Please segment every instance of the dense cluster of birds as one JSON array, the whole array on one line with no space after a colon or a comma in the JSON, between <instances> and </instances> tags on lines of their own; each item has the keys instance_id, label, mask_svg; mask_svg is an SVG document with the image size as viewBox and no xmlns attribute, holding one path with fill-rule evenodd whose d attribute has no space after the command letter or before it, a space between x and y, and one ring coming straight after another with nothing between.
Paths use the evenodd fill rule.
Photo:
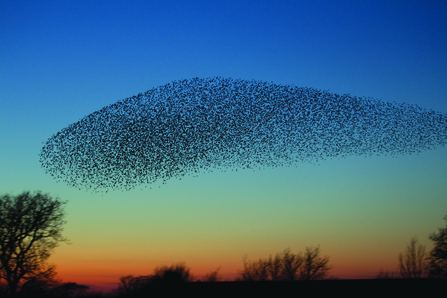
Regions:
<instances>
[{"instance_id":1,"label":"dense cluster of birds","mask_svg":"<svg viewBox=\"0 0 447 298\"><path fill-rule=\"evenodd\" d=\"M340 95L312 88L282 85L260 81L237 80L217 77L204 79L200 78L176 81L147 91L105 107L64 128L46 141L40 153L40 162L47 172L57 179L75 187L96 190L121 189L128 190L140 184L150 184L156 182L218 169L258 168L295 165L299 162L308 161L313 163L329 158L355 155L410 154L445 145L447 141L447 114L424 109L415 105L388 102L346 94Z\"/></svg>"}]
</instances>

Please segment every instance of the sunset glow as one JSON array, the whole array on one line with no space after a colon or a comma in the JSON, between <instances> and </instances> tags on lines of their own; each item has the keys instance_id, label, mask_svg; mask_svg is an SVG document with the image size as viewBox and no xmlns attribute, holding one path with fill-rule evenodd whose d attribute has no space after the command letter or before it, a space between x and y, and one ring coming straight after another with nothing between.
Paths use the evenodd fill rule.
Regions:
<instances>
[{"instance_id":1,"label":"sunset glow","mask_svg":"<svg viewBox=\"0 0 447 298\"><path fill-rule=\"evenodd\" d=\"M447 149L443 137L447 129L441 120L430 146L422 146L428 131L418 134L408 128L423 118L414 117L400 133L397 127L405 122L399 119L394 127L389 119L383 119L383 128L372 125L356 138L371 141L372 130L379 136L394 136L403 149L393 157L385 150L374 152L368 147L368 154L325 155L326 160L295 158L291 164L277 162L275 150L267 151L265 143L251 139L246 148L258 153L265 164L249 169L234 161L235 167L214 165L236 160L243 150L240 142L229 149L225 141L212 147L206 138L192 144L191 135L182 141L170 137L173 149L184 148L187 145L210 149L202 154L207 158L185 165L185 175L173 175L170 179L146 179L144 183L114 184L112 177L82 175L78 167L70 173L88 179L87 187L110 177L108 186L97 193L85 186L70 185L60 171L52 171L61 177L60 180L44 172L54 165L66 170L75 159L80 167L86 165L75 158L77 142L91 130L79 130L66 138L54 138L71 146L48 152L43 166L39 155L53 135L97 111L120 101L179 80L222 78L325 90L331 94L373 98L397 106L420 107L444 115L447 113L447 4L442 1L0 1L0 194L18 194L27 191L41 191L67 201L64 235L71 241L58 245L49 261L57 266L59 280L87 285L93 290L111 291L117 287L120 277L150 275L156 267L184 262L198 279L219 268L221 280L234 280L242 268L244 256L251 260L268 257L289 248L296 253L318 245L333 267L329 275L335 279L374 278L380 270L396 271L399 255L413 236L430 250L432 245L427 237L445 224L443 217L447 214ZM298 139L294 129L282 140L279 126L269 131L266 116L251 118L265 121L257 133L285 149L303 148L290 145ZM334 132L321 137L334 148L342 148ZM213 132L240 133L226 125L228 118ZM166 165L162 163L138 163L155 171ZM311 140L319 124L306 124ZM118 161L127 151L108 149ZM206 128L207 122L197 114L187 114L180 124L195 115ZM205 165L196 178L191 175L196 166ZM310 142L302 142L314 153L317 146ZM361 126L357 120L346 122L358 128ZM93 154L86 160L87 164L99 157ZM214 148L220 150L220 156L208 152ZM120 168L119 177L125 177L126 168ZM139 142L148 135L138 135ZM287 115L295 122L295 114Z\"/></svg>"}]
</instances>

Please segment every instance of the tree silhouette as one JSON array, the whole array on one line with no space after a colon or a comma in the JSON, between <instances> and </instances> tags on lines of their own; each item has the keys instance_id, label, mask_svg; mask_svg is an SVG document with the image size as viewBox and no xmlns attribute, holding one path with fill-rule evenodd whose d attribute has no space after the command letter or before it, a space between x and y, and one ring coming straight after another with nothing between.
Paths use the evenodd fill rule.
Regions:
<instances>
[{"instance_id":1,"label":"tree silhouette","mask_svg":"<svg viewBox=\"0 0 447 298\"><path fill-rule=\"evenodd\" d=\"M430 252L428 258L428 271L429 277L447 279L447 226L443 228L438 228L438 232L430 235L429 238L434 244L434 246ZM447 221L447 215L443 218Z\"/></svg>"},{"instance_id":2,"label":"tree silhouette","mask_svg":"<svg viewBox=\"0 0 447 298\"><path fill-rule=\"evenodd\" d=\"M399 271L402 278L420 278L426 276L426 257L425 246L418 244L418 240L414 237L411 240L405 252L399 255Z\"/></svg>"},{"instance_id":3,"label":"tree silhouette","mask_svg":"<svg viewBox=\"0 0 447 298\"><path fill-rule=\"evenodd\" d=\"M203 282L214 282L218 281L219 277L219 273L220 267L217 268L217 269L206 274L203 279Z\"/></svg>"},{"instance_id":4,"label":"tree silhouette","mask_svg":"<svg viewBox=\"0 0 447 298\"><path fill-rule=\"evenodd\" d=\"M268 265L269 263L269 272L271 280L277 281L282 279L283 272L282 274L282 264L283 264L281 255L280 254L276 254L276 255L273 259L272 256L269 256ZM289 249L286 250L289 251Z\"/></svg>"},{"instance_id":5,"label":"tree silhouette","mask_svg":"<svg viewBox=\"0 0 447 298\"><path fill-rule=\"evenodd\" d=\"M163 283L176 283L189 282L193 280L193 277L191 273L191 269L183 263L179 263L169 266L164 266L156 267L152 276L152 284Z\"/></svg>"},{"instance_id":6,"label":"tree silhouette","mask_svg":"<svg viewBox=\"0 0 447 298\"><path fill-rule=\"evenodd\" d=\"M64 217L63 203L58 199L53 199L47 194L25 192L16 196L4 195L0 197L0 278L6 281L10 295L15 296L19 288L25 281L30 280L54 271L52 267L47 265L46 261L50 256L52 250L57 246L59 242L67 240L62 236L62 227L65 222Z\"/></svg>"},{"instance_id":7,"label":"tree silhouette","mask_svg":"<svg viewBox=\"0 0 447 298\"><path fill-rule=\"evenodd\" d=\"M47 270L39 272L40 273L31 277L26 279L26 280L21 287L20 292L20 297L38 297L36 296L45 297L50 296L57 287L61 285L61 281L56 278L56 272L54 266L49 266Z\"/></svg>"},{"instance_id":8,"label":"tree silhouette","mask_svg":"<svg viewBox=\"0 0 447 298\"><path fill-rule=\"evenodd\" d=\"M281 261L282 259L282 264L280 274L282 280L290 280L288 281L297 280L299 277L299 270L303 262L303 258L301 253L299 253L295 255L289 251L291 250L286 248L280 256Z\"/></svg>"},{"instance_id":9,"label":"tree silhouette","mask_svg":"<svg viewBox=\"0 0 447 298\"><path fill-rule=\"evenodd\" d=\"M244 281L264 281L269 279L269 262L268 260L260 259L257 261L251 261L247 259L247 255L243 259L243 265L244 269L240 272L241 278Z\"/></svg>"},{"instance_id":10,"label":"tree silhouette","mask_svg":"<svg viewBox=\"0 0 447 298\"><path fill-rule=\"evenodd\" d=\"M306 250L304 254L303 261L300 272L300 280L311 280L322 279L326 277L329 271L333 267L328 264L330 258L326 256L322 257L320 255L320 251L319 247L314 248L312 247L306 247Z\"/></svg>"},{"instance_id":11,"label":"tree silhouette","mask_svg":"<svg viewBox=\"0 0 447 298\"><path fill-rule=\"evenodd\" d=\"M71 282L67 282L69 283L63 283L56 287L53 291L53 296L58 297L65 297L69 298L74 297L83 297L88 289L89 289L89 287L84 285L79 285L75 283Z\"/></svg>"},{"instance_id":12,"label":"tree silhouette","mask_svg":"<svg viewBox=\"0 0 447 298\"><path fill-rule=\"evenodd\" d=\"M131 275L120 278L120 283L118 287L115 291L119 297L144 297L152 295L161 289L165 290L173 287L171 286L193 281L193 277L191 273L191 269L183 263L178 263L170 266L161 266L154 269L153 275L139 276L135 277ZM169 292L165 292L163 296L170 296Z\"/></svg>"},{"instance_id":13,"label":"tree silhouette","mask_svg":"<svg viewBox=\"0 0 447 298\"><path fill-rule=\"evenodd\" d=\"M249 261L246 256L243 259L243 270L239 272L241 280L246 281L265 281L269 280L278 281L309 280L321 279L325 278L332 267L329 264L329 259L327 256L321 257L319 247L307 247L304 253L293 254L289 248L277 254L273 259L271 255L268 259L260 259L257 261Z\"/></svg>"},{"instance_id":14,"label":"tree silhouette","mask_svg":"<svg viewBox=\"0 0 447 298\"><path fill-rule=\"evenodd\" d=\"M121 277L120 279L120 283L116 291L115 291L119 297L130 297L134 295L138 294L147 289L151 282L152 278L151 276L141 276L135 277L131 275L127 275L129 276Z\"/></svg>"}]
</instances>

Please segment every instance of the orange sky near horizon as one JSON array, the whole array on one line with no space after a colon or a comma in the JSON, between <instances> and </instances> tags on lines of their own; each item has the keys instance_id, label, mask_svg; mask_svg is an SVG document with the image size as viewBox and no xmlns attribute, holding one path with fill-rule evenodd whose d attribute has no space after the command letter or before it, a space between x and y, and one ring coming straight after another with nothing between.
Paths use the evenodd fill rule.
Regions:
<instances>
[{"instance_id":1,"label":"orange sky near horizon","mask_svg":"<svg viewBox=\"0 0 447 298\"><path fill-rule=\"evenodd\" d=\"M197 278L220 267L223 279L233 279L242 268L244 255L250 260L268 257L289 248L295 253L305 250L306 246L318 246L334 267L329 274L336 278L374 278L380 270L395 271L398 264L398 256L414 236L429 250L433 247L427 236L444 226L447 209L447 134L443 128L447 121L447 1L357 1L226 0L102 1L0 1L0 194L18 195L25 191L40 191L65 201L66 221L63 234L72 244L61 243L50 258L63 282L75 282L106 290L116 288L120 277L128 275L150 275L155 267L184 261ZM184 167L185 176L170 179L164 184L158 170L151 172L157 180L123 192L124 183L99 194L89 189L78 189L49 175L40 160L40 153L48 140L85 117L132 96L181 80L216 77L324 90L339 95L339 106L346 110L334 112L323 109L325 97L317 100L314 109L342 132L342 139L321 129L321 121L310 122L298 143L288 138L267 141L273 163L259 163L259 168L245 169L238 162L242 152L217 149L216 156L225 158L234 153L234 164L221 170L213 160L205 161L204 172L192 178L193 167ZM157 133L141 134L136 139L148 138L148 143L123 142L122 148L103 156L88 155L86 162L97 165L113 165L117 158L139 162L144 154L156 159L151 146L172 133L161 128ZM339 148L349 156L324 150L325 159L306 161L319 141L314 136L316 131L323 136L321 146ZM396 107L396 113L384 118L366 103L367 97ZM298 159L289 167L274 157L283 144L288 144ZM356 96L366 105L356 107L366 118L347 117L356 113L344 100L343 93ZM177 153L162 146L157 147L168 160ZM402 106L414 106L414 118L403 115ZM205 119L190 120L205 127L219 123ZM73 162L56 156L60 168L69 167ZM160 123L190 126L163 116ZM381 118L382 130L370 124L368 118ZM109 125L103 125L100 132L112 138ZM390 152L396 147L395 156L380 150L385 141ZM76 143L89 129L72 134ZM129 115L125 122L140 121L139 114ZM77 168L72 178L92 168ZM176 100L157 94L158 102ZM435 137L426 144L422 142L432 131ZM439 118L424 118L431 109ZM251 139L252 126L247 128L246 139ZM279 125L274 131L287 134ZM96 182L109 178L105 173ZM173 138L166 141L173 144L179 140ZM267 116L258 113L260 122ZM413 126L408 119L422 124ZM372 138L362 138L364 131Z\"/></svg>"}]
</instances>

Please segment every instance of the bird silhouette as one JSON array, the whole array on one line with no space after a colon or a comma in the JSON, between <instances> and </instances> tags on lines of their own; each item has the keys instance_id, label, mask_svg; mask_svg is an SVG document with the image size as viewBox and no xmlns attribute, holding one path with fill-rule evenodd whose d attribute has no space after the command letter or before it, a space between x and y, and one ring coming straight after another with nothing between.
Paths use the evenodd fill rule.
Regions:
<instances>
[{"instance_id":1,"label":"bird silhouette","mask_svg":"<svg viewBox=\"0 0 447 298\"><path fill-rule=\"evenodd\" d=\"M59 131L46 141L40 153L40 161L43 168L58 181L63 181L77 188L85 188L97 191L116 189L129 190L140 184L149 184L159 181L164 183L170 179L212 171L243 168L259 168L295 165L301 162L316 163L329 158L357 155L397 155L417 153L445 145L447 140L447 114L424 109L416 105L387 102L370 98L336 94L313 88L282 85L260 81L214 77L175 81L114 103L95 112Z\"/></svg>"}]
</instances>

